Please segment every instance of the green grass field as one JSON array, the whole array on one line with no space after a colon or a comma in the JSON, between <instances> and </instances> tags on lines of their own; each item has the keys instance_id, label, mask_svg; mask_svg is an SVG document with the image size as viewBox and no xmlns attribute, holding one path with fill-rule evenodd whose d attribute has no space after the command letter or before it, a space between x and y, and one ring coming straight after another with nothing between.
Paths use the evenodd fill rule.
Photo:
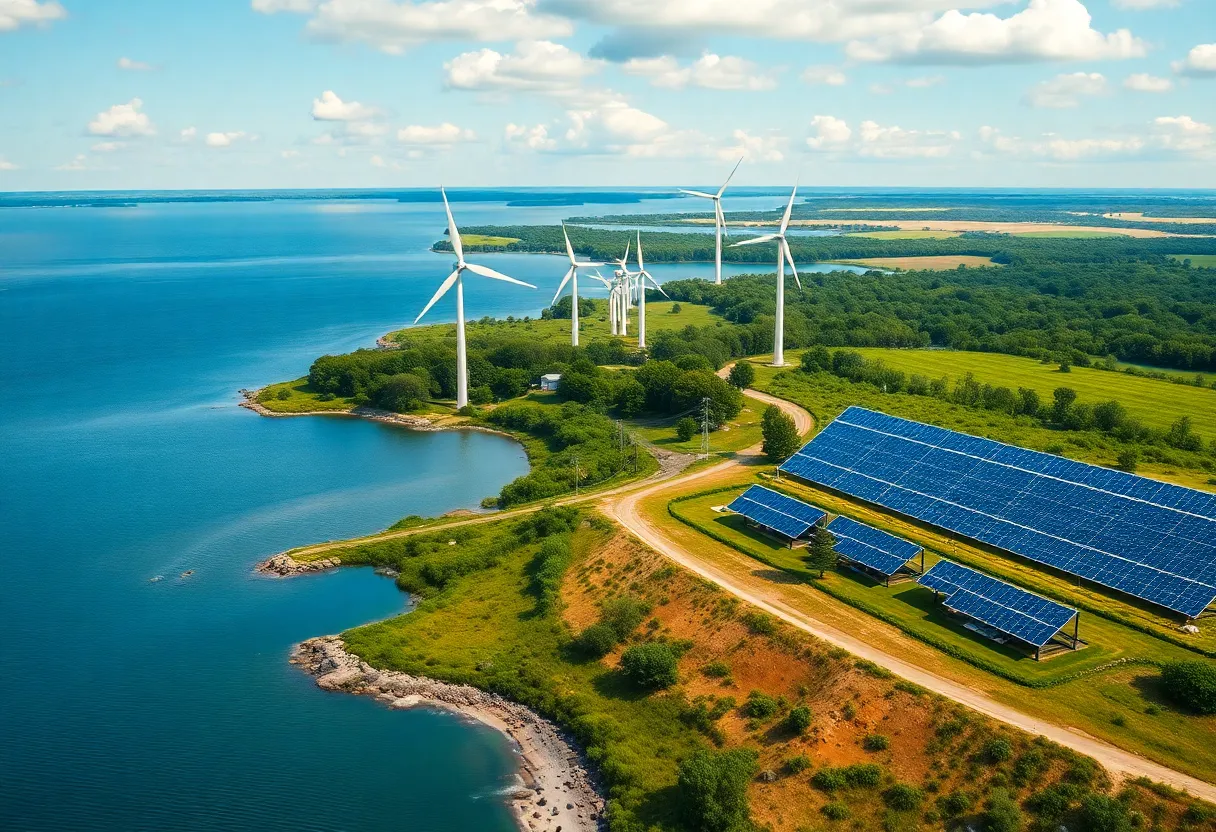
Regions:
<instances>
[{"instance_id":1,"label":"green grass field","mask_svg":"<svg viewBox=\"0 0 1216 832\"><path fill-rule=\"evenodd\" d=\"M1210 254L1191 255L1183 254L1178 255L1171 255L1171 258L1177 261L1182 262L1189 259L1193 267L1202 268L1216 268L1216 255Z\"/></svg>"},{"instance_id":2,"label":"green grass field","mask_svg":"<svg viewBox=\"0 0 1216 832\"><path fill-rule=\"evenodd\" d=\"M907 373L917 373L932 378L948 377L952 383L969 371L982 383L1005 386L1015 390L1024 387L1036 390L1045 401L1049 401L1056 387L1068 387L1077 391L1079 401L1090 404L1111 399L1119 400L1132 416L1149 426L1167 428L1181 416L1190 416L1197 432L1209 439L1216 439L1216 390L1175 384L1160 380L1089 368L1073 367L1069 373L1061 373L1056 364L1045 365L1033 359L994 353L930 350L864 349L858 349L868 360L880 359L889 366Z\"/></svg>"},{"instance_id":3,"label":"green grass field","mask_svg":"<svg viewBox=\"0 0 1216 832\"><path fill-rule=\"evenodd\" d=\"M463 245L470 247L475 246L498 247L504 247L519 241L519 238L506 237L475 234L467 234L461 236Z\"/></svg>"},{"instance_id":4,"label":"green grass field","mask_svg":"<svg viewBox=\"0 0 1216 832\"><path fill-rule=\"evenodd\" d=\"M355 405L352 400L345 398L333 398L326 401L319 398L319 394L310 389L307 376L293 381L272 384L262 389L256 401L275 413L341 412L350 410Z\"/></svg>"},{"instance_id":5,"label":"green grass field","mask_svg":"<svg viewBox=\"0 0 1216 832\"><path fill-rule=\"evenodd\" d=\"M723 428L710 434L710 454L727 456L761 442L762 438L760 421L763 408L752 400L745 398L745 405L738 417ZM702 437L698 434L687 442L681 442L675 434L674 419L640 419L625 421L644 440L665 450L683 453L700 453Z\"/></svg>"}]
</instances>

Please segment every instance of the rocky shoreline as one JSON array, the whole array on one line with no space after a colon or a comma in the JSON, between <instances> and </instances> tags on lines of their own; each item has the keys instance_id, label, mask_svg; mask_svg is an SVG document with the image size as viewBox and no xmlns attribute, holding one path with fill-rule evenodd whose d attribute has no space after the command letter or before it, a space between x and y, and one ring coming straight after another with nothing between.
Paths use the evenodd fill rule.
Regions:
<instances>
[{"instance_id":1,"label":"rocky shoreline","mask_svg":"<svg viewBox=\"0 0 1216 832\"><path fill-rule=\"evenodd\" d=\"M341 559L337 557L325 558L314 561L304 562L297 561L288 554L279 554L257 564L255 571L261 574L282 577L319 572L341 566Z\"/></svg>"},{"instance_id":2,"label":"rocky shoreline","mask_svg":"<svg viewBox=\"0 0 1216 832\"><path fill-rule=\"evenodd\" d=\"M263 416L274 417L287 417L325 415L354 416L403 426L414 430L427 431L434 431L450 429L442 426L437 426L424 417L398 413L369 407L356 407L350 410L316 410L284 413L270 410L256 400L263 388L255 390L242 389L238 392L243 398L239 406L249 409ZM482 429L476 426L459 426L465 429Z\"/></svg>"},{"instance_id":3,"label":"rocky shoreline","mask_svg":"<svg viewBox=\"0 0 1216 832\"><path fill-rule=\"evenodd\" d=\"M340 637L330 636L311 639L296 646L290 660L313 676L321 689L373 696L390 708L433 707L453 711L499 730L513 740L520 756L520 785L506 796L522 832L597 832L605 827L602 821L604 802L582 757L571 740L553 724L522 705L467 685L456 685L392 671L379 671L346 650Z\"/></svg>"}]
</instances>

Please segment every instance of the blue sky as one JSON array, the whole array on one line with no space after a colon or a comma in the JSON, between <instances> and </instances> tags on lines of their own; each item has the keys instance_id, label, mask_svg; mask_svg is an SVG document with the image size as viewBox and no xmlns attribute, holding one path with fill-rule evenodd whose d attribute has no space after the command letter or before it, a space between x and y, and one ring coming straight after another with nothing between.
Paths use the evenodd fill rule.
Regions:
<instances>
[{"instance_id":1,"label":"blue sky","mask_svg":"<svg viewBox=\"0 0 1216 832\"><path fill-rule=\"evenodd\" d=\"M1216 4L1207 0L580 0L0 0L0 190L147 188L345 187L714 183L743 155L739 182L776 186L799 176L806 185L1151 187L1216 187Z\"/></svg>"}]
</instances>

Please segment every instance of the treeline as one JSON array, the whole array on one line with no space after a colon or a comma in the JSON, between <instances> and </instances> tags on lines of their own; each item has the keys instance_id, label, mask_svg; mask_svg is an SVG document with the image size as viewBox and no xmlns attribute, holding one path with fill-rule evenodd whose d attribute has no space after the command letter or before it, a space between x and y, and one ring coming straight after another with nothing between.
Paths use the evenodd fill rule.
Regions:
<instances>
[{"instance_id":1,"label":"treeline","mask_svg":"<svg viewBox=\"0 0 1216 832\"><path fill-rule=\"evenodd\" d=\"M1183 415L1166 430L1149 427L1128 414L1125 407L1118 401L1080 402L1076 391L1065 386L1054 389L1051 400L1044 400L1036 390L1025 388L1014 389L980 382L969 372L952 385L944 378L935 379L919 374L909 374L887 366L880 360L868 360L859 353L849 350L829 350L819 345L804 352L801 359L801 370L810 373L827 372L850 381L869 383L883 392L933 397L971 408L980 408L1033 419L1049 427L1075 431L1094 430L1107 434L1124 443L1140 445L1155 445L1216 457L1216 439L1206 445L1204 438L1194 432L1191 418ZM1130 449L1119 458L1121 467L1134 471L1138 455Z\"/></svg>"},{"instance_id":2,"label":"treeline","mask_svg":"<svg viewBox=\"0 0 1216 832\"><path fill-rule=\"evenodd\" d=\"M714 369L708 358L696 353L687 353L677 357L674 361L650 360L634 371L609 371L587 363L573 365L563 376L558 387L558 394L568 401L578 402L601 409L613 409L623 417L630 418L646 413L668 416L695 415L699 424L703 413L707 409L711 428L716 429L738 415L743 405L742 393L714 373Z\"/></svg>"}]
</instances>

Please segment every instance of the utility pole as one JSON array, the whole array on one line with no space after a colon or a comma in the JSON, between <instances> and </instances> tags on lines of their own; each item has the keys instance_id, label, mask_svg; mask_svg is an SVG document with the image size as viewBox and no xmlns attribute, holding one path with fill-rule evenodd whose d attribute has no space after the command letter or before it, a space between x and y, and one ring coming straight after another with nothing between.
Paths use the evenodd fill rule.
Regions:
<instances>
[{"instance_id":1,"label":"utility pole","mask_svg":"<svg viewBox=\"0 0 1216 832\"><path fill-rule=\"evenodd\" d=\"M574 464L575 486L575 497L579 495L580 474L579 465L579 460L578 456L574 456L573 459Z\"/></svg>"},{"instance_id":2,"label":"utility pole","mask_svg":"<svg viewBox=\"0 0 1216 832\"><path fill-rule=\"evenodd\" d=\"M704 397L702 403L703 407L702 422L702 433L701 452L702 458L708 458L710 452L709 435L710 407L711 399L708 397Z\"/></svg>"}]
</instances>

